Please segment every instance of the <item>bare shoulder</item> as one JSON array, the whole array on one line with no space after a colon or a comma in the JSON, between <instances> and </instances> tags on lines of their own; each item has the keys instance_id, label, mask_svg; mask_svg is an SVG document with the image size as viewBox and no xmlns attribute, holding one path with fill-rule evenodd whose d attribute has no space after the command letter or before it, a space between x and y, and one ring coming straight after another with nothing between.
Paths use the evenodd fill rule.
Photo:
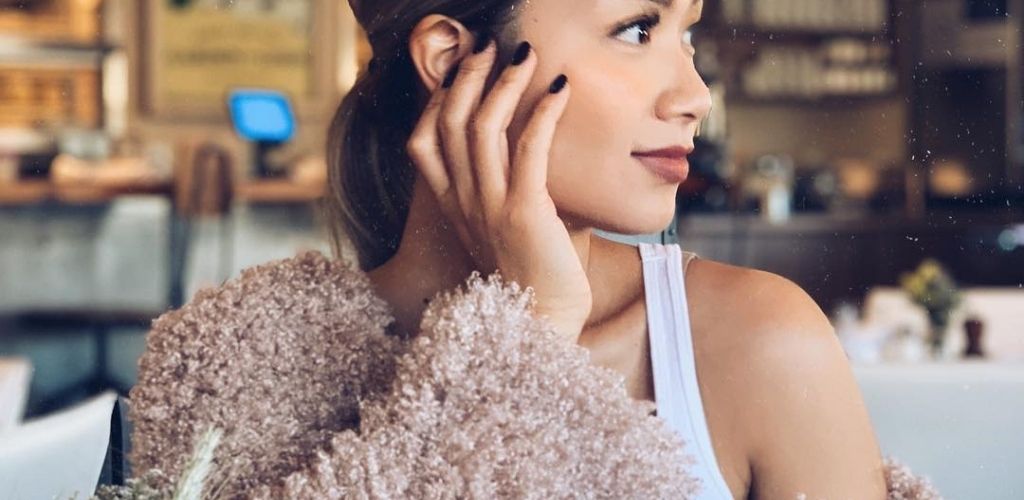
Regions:
<instances>
[{"instance_id":1,"label":"bare shoulder","mask_svg":"<svg viewBox=\"0 0 1024 500\"><path fill-rule=\"evenodd\" d=\"M812 497L877 498L884 485L881 473L881 458L867 412L847 359L826 315L809 295L795 283L777 274L698 258L689 265L686 276L698 366L705 365L700 371L707 381L710 406L716 404L720 419L741 430L740 444L749 463L756 498L791 498L802 491ZM729 398L715 398L715 394L729 394Z\"/></svg>"},{"instance_id":2,"label":"bare shoulder","mask_svg":"<svg viewBox=\"0 0 1024 500\"><path fill-rule=\"evenodd\" d=\"M828 319L813 299L798 285L786 278L770 272L728 264L698 257L690 263L686 272L688 297L692 295L697 303L691 305L706 309L698 312L717 315L728 311L738 326L746 326L745 331L754 332L760 337L798 334L817 336L831 333L831 326Z\"/></svg>"},{"instance_id":3,"label":"bare shoulder","mask_svg":"<svg viewBox=\"0 0 1024 500\"><path fill-rule=\"evenodd\" d=\"M812 298L799 286L790 280L775 273L700 258L692 260L686 271L688 307L699 353L714 359L707 364L718 364L721 359L727 360L722 367L732 370L758 370L747 374L756 380L762 380L765 375L774 374L777 368L792 368L792 362L804 361L813 362L815 357L828 352L832 361L840 361L834 355L843 353L828 318Z\"/></svg>"},{"instance_id":4,"label":"bare shoulder","mask_svg":"<svg viewBox=\"0 0 1024 500\"><path fill-rule=\"evenodd\" d=\"M828 318L816 303L801 287L785 277L769 272L703 259L695 259L688 267L686 277L690 314L699 356L703 355L705 364L729 371L728 376L717 377L736 383L728 390L749 393L765 389L778 390L779 385L837 368L846 370L848 363ZM758 405L774 405L779 403L761 398L754 398L745 404L748 413Z\"/></svg>"}]
</instances>

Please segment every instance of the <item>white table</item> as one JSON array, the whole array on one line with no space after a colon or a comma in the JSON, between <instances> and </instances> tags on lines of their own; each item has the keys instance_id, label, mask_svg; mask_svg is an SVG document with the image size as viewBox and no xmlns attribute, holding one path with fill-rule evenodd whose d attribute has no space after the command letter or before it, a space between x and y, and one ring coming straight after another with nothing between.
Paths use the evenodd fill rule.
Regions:
<instances>
[{"instance_id":1,"label":"white table","mask_svg":"<svg viewBox=\"0 0 1024 500\"><path fill-rule=\"evenodd\" d=\"M952 314L950 327L947 333L946 356L956 359L963 350L966 344L962 326L969 313L975 315L984 321L983 348L989 357L996 360L1024 362L1024 289L1013 287L967 287L962 290L964 303ZM927 328L927 318L923 309L912 303L906 293L896 287L875 287L868 293L864 305L864 319L867 323L887 328L895 329L902 325L922 336Z\"/></svg>"},{"instance_id":2,"label":"white table","mask_svg":"<svg viewBox=\"0 0 1024 500\"><path fill-rule=\"evenodd\" d=\"M853 365L853 370L861 389L883 452L897 457L917 472L928 475L947 499L994 500L1024 500L1024 363L979 362Z\"/></svg>"}]
</instances>

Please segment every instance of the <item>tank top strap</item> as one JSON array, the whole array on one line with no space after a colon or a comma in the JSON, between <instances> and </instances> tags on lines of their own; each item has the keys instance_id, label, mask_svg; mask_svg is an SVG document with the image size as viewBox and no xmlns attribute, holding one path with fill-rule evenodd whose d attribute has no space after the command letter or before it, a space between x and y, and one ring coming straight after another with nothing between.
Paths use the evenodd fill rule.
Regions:
<instances>
[{"instance_id":1,"label":"tank top strap","mask_svg":"<svg viewBox=\"0 0 1024 500\"><path fill-rule=\"evenodd\" d=\"M683 250L678 244L665 245L661 245L646 243L642 243L638 246L642 257L642 261L647 262L654 259L663 258L669 255L673 250L682 256L682 268L684 275L690 263L694 260L700 259L700 255L695 252Z\"/></svg>"},{"instance_id":2,"label":"tank top strap","mask_svg":"<svg viewBox=\"0 0 1024 500\"><path fill-rule=\"evenodd\" d=\"M684 275L689 265L692 261L701 258L698 254L694 252L683 250L681 250L682 254L682 261L683 259L682 267Z\"/></svg>"},{"instance_id":3,"label":"tank top strap","mask_svg":"<svg viewBox=\"0 0 1024 500\"><path fill-rule=\"evenodd\" d=\"M684 251L676 244L662 244L640 243L639 248L642 255L652 375L654 384L656 416L666 421L686 442L687 449L697 460L691 471L700 477L705 487L695 500L722 500L732 498L729 488L719 468L712 443L697 379L696 359L689 316L684 277L686 266L699 257L696 253Z\"/></svg>"}]
</instances>

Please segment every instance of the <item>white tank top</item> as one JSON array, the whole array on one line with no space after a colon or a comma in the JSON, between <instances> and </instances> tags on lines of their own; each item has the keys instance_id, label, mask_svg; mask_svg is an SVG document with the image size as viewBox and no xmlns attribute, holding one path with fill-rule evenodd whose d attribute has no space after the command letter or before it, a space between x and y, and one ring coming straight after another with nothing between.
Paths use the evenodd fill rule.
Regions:
<instances>
[{"instance_id":1,"label":"white tank top","mask_svg":"<svg viewBox=\"0 0 1024 500\"><path fill-rule=\"evenodd\" d=\"M685 440L687 452L696 459L690 472L700 479L703 486L696 500L732 500L733 496L718 466L706 420L698 384L693 344L684 285L684 270L689 261L699 256L691 252L683 252L677 244L666 245L640 242L639 247L642 258L648 324L657 416L665 420Z\"/></svg>"}]
</instances>

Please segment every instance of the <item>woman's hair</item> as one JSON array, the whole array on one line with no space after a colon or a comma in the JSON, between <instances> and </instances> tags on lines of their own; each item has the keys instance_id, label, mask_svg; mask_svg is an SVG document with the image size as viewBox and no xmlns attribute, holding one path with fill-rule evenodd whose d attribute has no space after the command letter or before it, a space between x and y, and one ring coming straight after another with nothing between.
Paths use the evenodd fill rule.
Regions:
<instances>
[{"instance_id":1,"label":"woman's hair","mask_svg":"<svg viewBox=\"0 0 1024 500\"><path fill-rule=\"evenodd\" d=\"M409 39L416 24L429 14L443 14L461 23L464 27L478 36L490 36L498 41L499 52L507 52L517 29L515 8L522 0L350 0L357 19L367 34L374 54L369 70L360 75L350 92L345 96L335 114L328 133L328 189L323 203L335 254L341 258L345 241L350 241L356 250L360 267L367 271L382 265L396 253L407 221L416 169L406 153L406 144L421 112L421 95L418 75L409 55Z\"/></svg>"}]
</instances>

